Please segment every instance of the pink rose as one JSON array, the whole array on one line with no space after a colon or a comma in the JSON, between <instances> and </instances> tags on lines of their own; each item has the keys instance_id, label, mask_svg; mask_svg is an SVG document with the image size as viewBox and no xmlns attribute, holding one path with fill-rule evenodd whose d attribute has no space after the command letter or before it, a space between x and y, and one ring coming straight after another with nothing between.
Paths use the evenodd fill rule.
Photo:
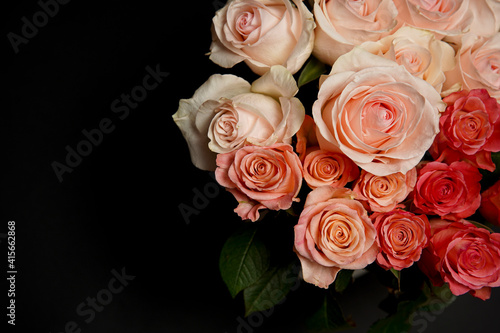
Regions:
<instances>
[{"instance_id":1,"label":"pink rose","mask_svg":"<svg viewBox=\"0 0 500 333\"><path fill-rule=\"evenodd\" d=\"M356 48L341 57L335 62L330 75L322 77L317 101L313 104L313 116L316 123L318 141L322 149L343 153L363 169L375 175L382 176L398 172L405 173L417 165L430 146L439 130L440 111L446 106L441 100L440 94L427 82L411 74L402 66L393 61L372 54L360 48Z\"/></svg>"},{"instance_id":2,"label":"pink rose","mask_svg":"<svg viewBox=\"0 0 500 333\"><path fill-rule=\"evenodd\" d=\"M314 21L312 15L304 4L302 0L234 0L228 2L223 8L218 11L213 19L212 36L213 41L210 50L210 59L217 64L228 69L243 60L256 74L263 75L272 65L281 65L287 68L292 74L298 71L312 52L314 40Z\"/></svg>"},{"instance_id":3,"label":"pink rose","mask_svg":"<svg viewBox=\"0 0 500 333\"><path fill-rule=\"evenodd\" d=\"M500 151L500 105L497 100L489 96L487 90L483 89L475 89L471 91L463 91L451 94L442 100L448 104L448 106L440 119L440 132L436 137L430 151L435 160L450 163L454 161L463 160L467 161L477 167L489 170L494 172L495 166L491 159L491 152L496 152Z\"/></svg>"},{"instance_id":4,"label":"pink rose","mask_svg":"<svg viewBox=\"0 0 500 333\"><path fill-rule=\"evenodd\" d=\"M355 46L367 41L376 41L381 38L384 34L389 33L396 25L397 9L391 0L369 0L363 1L349 0L345 1L335 0L314 0L314 15L317 23L313 54L320 60L325 63L331 65L336 61L338 57L350 51Z\"/></svg>"},{"instance_id":5,"label":"pink rose","mask_svg":"<svg viewBox=\"0 0 500 333\"><path fill-rule=\"evenodd\" d=\"M491 97L500 100L500 33L497 33L490 37L481 37L471 34L467 34L462 37L461 46L457 52L456 57L456 65L454 69L445 73L446 79L443 89L451 92L460 90L487 89Z\"/></svg>"},{"instance_id":6,"label":"pink rose","mask_svg":"<svg viewBox=\"0 0 500 333\"><path fill-rule=\"evenodd\" d=\"M302 169L300 161L290 145L284 144L275 144L268 147L246 146L230 153L220 154L217 157L216 181L234 195L239 204L235 211L243 220L256 221L259 217L259 210L265 208L276 210L289 209L294 201L298 201L297 196L302 184Z\"/></svg>"},{"instance_id":7,"label":"pink rose","mask_svg":"<svg viewBox=\"0 0 500 333\"><path fill-rule=\"evenodd\" d=\"M473 19L473 15L469 7L469 0L435 0L431 1L425 0L394 0L398 13L397 19L400 26L406 25L431 31L439 38L446 36L451 36L460 35L468 31Z\"/></svg>"},{"instance_id":8,"label":"pink rose","mask_svg":"<svg viewBox=\"0 0 500 333\"><path fill-rule=\"evenodd\" d=\"M439 286L447 282L452 293L457 296L468 292L474 296L484 300L490 298L491 288L500 286L500 233L491 233L485 229L477 227L465 220L451 223L438 219L431 220L432 234L429 247L425 249L419 262L419 267L431 280L433 284Z\"/></svg>"},{"instance_id":9,"label":"pink rose","mask_svg":"<svg viewBox=\"0 0 500 333\"><path fill-rule=\"evenodd\" d=\"M399 210L383 213L374 213L371 218L377 231L377 241L381 250L377 257L377 264L387 270L392 268L398 270L412 266L414 262L419 260L423 249L427 246L430 238L430 225L426 215L416 215L410 212Z\"/></svg>"},{"instance_id":10,"label":"pink rose","mask_svg":"<svg viewBox=\"0 0 500 333\"><path fill-rule=\"evenodd\" d=\"M303 163L304 179L310 188L314 189L321 186L344 187L349 182L357 178L359 174L359 167L347 157L343 154L317 149L311 149L307 154Z\"/></svg>"},{"instance_id":11,"label":"pink rose","mask_svg":"<svg viewBox=\"0 0 500 333\"><path fill-rule=\"evenodd\" d=\"M480 190L480 181L482 177L477 168L465 162L454 162L449 165L438 162L431 162L426 164L418 172L417 182L413 194L414 204L418 212L432 215L434 214L446 219L455 220L471 216L479 207L481 201Z\"/></svg>"},{"instance_id":12,"label":"pink rose","mask_svg":"<svg viewBox=\"0 0 500 333\"><path fill-rule=\"evenodd\" d=\"M498 180L490 187L484 191L481 195L481 204L479 210L481 214L488 222L498 226L500 226L500 180Z\"/></svg>"},{"instance_id":13,"label":"pink rose","mask_svg":"<svg viewBox=\"0 0 500 333\"><path fill-rule=\"evenodd\" d=\"M342 269L361 269L375 261L379 249L376 240L376 231L361 203L353 199L353 194L350 190L343 188L334 188L330 186L324 186L311 191L307 197L304 208L295 227L295 250L301 262L303 277L306 282L311 283L322 288L327 288L335 279L338 272Z\"/></svg>"},{"instance_id":14,"label":"pink rose","mask_svg":"<svg viewBox=\"0 0 500 333\"><path fill-rule=\"evenodd\" d=\"M290 143L294 134L299 130L305 115L305 110L301 102L294 97L298 90L297 85L291 73L281 66L273 66L266 74L254 81L251 85L246 81L233 75L212 75L194 94L191 99L180 99L178 111L172 117L180 129L188 144L193 164L197 167L204 170L215 170L216 166L215 160L217 153L227 153L240 148L247 144L267 146L277 143Z\"/></svg>"},{"instance_id":15,"label":"pink rose","mask_svg":"<svg viewBox=\"0 0 500 333\"><path fill-rule=\"evenodd\" d=\"M361 171L361 175L355 182L353 190L356 193L359 200L366 201L370 209L375 212L389 212L400 206L399 204L405 200L414 187L417 179L417 172L415 168L413 168L405 174L399 173L392 174L385 176L376 176L363 170Z\"/></svg>"}]
</instances>

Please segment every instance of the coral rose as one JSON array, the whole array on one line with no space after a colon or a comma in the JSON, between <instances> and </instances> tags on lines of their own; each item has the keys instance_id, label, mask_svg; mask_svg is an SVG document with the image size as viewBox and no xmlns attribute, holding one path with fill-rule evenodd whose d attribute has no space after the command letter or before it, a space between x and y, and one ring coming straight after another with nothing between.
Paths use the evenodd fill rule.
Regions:
<instances>
[{"instance_id":1,"label":"coral rose","mask_svg":"<svg viewBox=\"0 0 500 333\"><path fill-rule=\"evenodd\" d=\"M358 199L366 202L371 210L375 212L388 212L398 207L400 203L404 201L413 189L415 185L417 177L417 172L415 168L413 168L405 174L399 173L392 174L385 176L376 176L363 170L361 171L361 175L355 182L353 190L358 195Z\"/></svg>"},{"instance_id":2,"label":"coral rose","mask_svg":"<svg viewBox=\"0 0 500 333\"><path fill-rule=\"evenodd\" d=\"M419 261L423 248L426 247L429 241L431 231L429 222L426 215L416 215L410 212L399 210L383 213L374 213L371 218L377 231L377 241L380 247L380 252L377 257L377 264L387 270L392 268L398 270L412 266L414 262Z\"/></svg>"},{"instance_id":3,"label":"coral rose","mask_svg":"<svg viewBox=\"0 0 500 333\"><path fill-rule=\"evenodd\" d=\"M429 162L422 168L418 172L417 182L413 193L414 205L417 209L417 212L433 215L434 214L449 220L456 220L471 216L479 207L481 201L480 190L480 181L482 177L477 168L465 162L454 162L449 165L438 162Z\"/></svg>"},{"instance_id":4,"label":"coral rose","mask_svg":"<svg viewBox=\"0 0 500 333\"><path fill-rule=\"evenodd\" d=\"M191 99L180 99L178 111L172 117L180 129L188 144L193 164L200 169L213 171L216 167L215 159L217 153L227 153L238 149L247 144L267 146L276 143L291 143L292 136L299 130L305 115L305 110L301 102L294 97L298 90L297 84L290 72L281 66L273 66L268 72L250 85L247 81L233 75L214 74L197 90Z\"/></svg>"},{"instance_id":5,"label":"coral rose","mask_svg":"<svg viewBox=\"0 0 500 333\"><path fill-rule=\"evenodd\" d=\"M500 180L498 180L490 187L481 193L481 203L479 211L484 218L489 222L495 225L500 226Z\"/></svg>"},{"instance_id":6,"label":"coral rose","mask_svg":"<svg viewBox=\"0 0 500 333\"><path fill-rule=\"evenodd\" d=\"M447 282L452 293L457 296L468 292L474 296L484 300L490 298L491 288L500 286L500 233L491 233L485 229L477 227L465 220L451 223L438 219L431 220L432 235L429 246L423 251L421 259L418 263L419 267L431 280L434 285L439 286Z\"/></svg>"},{"instance_id":7,"label":"coral rose","mask_svg":"<svg viewBox=\"0 0 500 333\"><path fill-rule=\"evenodd\" d=\"M218 11L213 19L212 36L213 41L210 50L210 60L223 67L230 68L243 60L256 74L263 75L272 65L281 65L287 68L292 74L298 71L312 52L314 40L314 19L302 0L235 0L228 2L223 8Z\"/></svg>"},{"instance_id":8,"label":"coral rose","mask_svg":"<svg viewBox=\"0 0 500 333\"><path fill-rule=\"evenodd\" d=\"M363 169L375 175L382 176L398 172L405 173L417 165L431 144L439 130L440 111L446 106L441 100L440 94L427 82L409 73L406 69L395 62L373 54L360 48L356 48L341 57L335 62L330 75L322 77L317 101L313 104L313 116L316 123L318 141L322 149L344 153Z\"/></svg>"},{"instance_id":9,"label":"coral rose","mask_svg":"<svg viewBox=\"0 0 500 333\"><path fill-rule=\"evenodd\" d=\"M302 169L300 161L290 145L284 144L275 144L268 147L246 146L230 153L218 154L217 158L216 181L234 195L239 204L235 211L243 220L255 221L260 217L259 210L265 208L276 210L289 209L294 201L299 201L296 197L301 187L302 181Z\"/></svg>"},{"instance_id":10,"label":"coral rose","mask_svg":"<svg viewBox=\"0 0 500 333\"><path fill-rule=\"evenodd\" d=\"M346 0L314 0L314 15L317 23L313 54L320 60L325 63L331 65L336 61L338 57L352 50L353 47L367 41L377 41L385 34L390 32L396 25L397 9L391 0L368 0L364 1Z\"/></svg>"},{"instance_id":11,"label":"coral rose","mask_svg":"<svg viewBox=\"0 0 500 333\"><path fill-rule=\"evenodd\" d=\"M317 149L311 149L307 154L303 163L304 175L304 179L310 188L314 189L318 187L327 185L335 187L344 187L347 183L356 179L359 175L359 167L347 157L343 154Z\"/></svg>"},{"instance_id":12,"label":"coral rose","mask_svg":"<svg viewBox=\"0 0 500 333\"><path fill-rule=\"evenodd\" d=\"M500 151L500 105L497 100L489 96L487 90L483 89L475 89L470 91L463 91L451 94L442 100L448 104L448 106L440 119L440 132L436 137L434 142L430 150L431 154L436 161L444 161L448 163L460 160L465 160L477 167L489 170L494 172L495 166L491 159L491 152L496 152Z\"/></svg>"},{"instance_id":13,"label":"coral rose","mask_svg":"<svg viewBox=\"0 0 500 333\"><path fill-rule=\"evenodd\" d=\"M375 261L379 249L376 240L376 230L361 203L353 198L354 194L349 189L324 186L311 191L307 197L304 208L295 227L295 250L301 262L303 277L306 282L311 283L322 288L327 288L335 279L338 272L342 269L361 269Z\"/></svg>"}]
</instances>

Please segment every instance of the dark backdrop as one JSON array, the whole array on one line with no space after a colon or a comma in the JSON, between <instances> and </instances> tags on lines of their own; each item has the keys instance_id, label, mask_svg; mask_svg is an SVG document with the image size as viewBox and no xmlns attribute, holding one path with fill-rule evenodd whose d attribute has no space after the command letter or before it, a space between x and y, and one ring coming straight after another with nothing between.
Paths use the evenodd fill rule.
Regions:
<instances>
[{"instance_id":1,"label":"dark backdrop","mask_svg":"<svg viewBox=\"0 0 500 333\"><path fill-rule=\"evenodd\" d=\"M256 77L243 65L227 70L214 65L205 54L209 50L211 18L222 1L75 1L48 7L52 16L40 14L42 1L17 1L5 8L3 37L6 93L1 114L2 154L0 233L6 234L9 220L16 222L16 328L18 332L210 332L303 332L302 320L315 307L307 302L318 289L304 284L269 315L243 319L242 299L232 300L218 273L218 256L224 241L241 222L232 211L236 203L230 195L216 187L210 175L191 166L186 143L170 117L176 112L179 99L189 97L213 73L236 73L251 81ZM489 323L496 323L500 295L495 290L490 301L483 302L468 296L461 297L439 316L419 321L414 331L436 332L441 331L469 332L472 328L485 330ZM386 293L369 276L358 280L356 288L350 288L345 300L346 312L358 322L358 332L364 332L368 324L384 313L376 308ZM139 94L148 68L162 72L161 81L125 113L123 95ZM198 201L197 213L186 218L179 212L179 205L194 207L198 191L209 191L210 199ZM8 275L6 238L0 238L2 276ZM7 321L8 287L6 283L2 288L2 325ZM88 156L70 157L71 169L62 169L69 151L78 149ZM93 136L94 143L88 145L85 133ZM57 177L54 166L60 169L61 179ZM35 19L39 26L29 29Z\"/></svg>"}]
</instances>

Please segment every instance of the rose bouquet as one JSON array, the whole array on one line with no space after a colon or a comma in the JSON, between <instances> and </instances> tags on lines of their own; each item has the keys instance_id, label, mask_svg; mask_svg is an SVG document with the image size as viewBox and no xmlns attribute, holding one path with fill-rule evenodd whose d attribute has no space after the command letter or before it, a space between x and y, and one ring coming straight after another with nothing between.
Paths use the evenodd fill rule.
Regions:
<instances>
[{"instance_id":1,"label":"rose bouquet","mask_svg":"<svg viewBox=\"0 0 500 333\"><path fill-rule=\"evenodd\" d=\"M187 142L193 164L203 170L214 171L217 182L235 197L236 214L241 218L241 229L227 240L220 257L221 275L233 297L242 292L247 314L268 309L281 302L299 279L340 294L360 272L372 271L381 276L395 303L393 314L373 325L373 332L385 326L406 331L411 313L427 308L430 301L450 302L441 296L447 291L456 296L468 293L483 300L490 298L491 287L500 286L500 234L493 231L500 223L500 183L498 173L500 142L500 2L496 0L451 0L431 1L409 0L316 0L305 3L300 0L230 0L213 17L210 59L225 69L243 61L257 77L251 82L231 74L214 74L188 99L182 99L173 117ZM329 328L339 328L350 324L339 311L330 311ZM336 305L323 303L325 309Z\"/></svg>"}]
</instances>

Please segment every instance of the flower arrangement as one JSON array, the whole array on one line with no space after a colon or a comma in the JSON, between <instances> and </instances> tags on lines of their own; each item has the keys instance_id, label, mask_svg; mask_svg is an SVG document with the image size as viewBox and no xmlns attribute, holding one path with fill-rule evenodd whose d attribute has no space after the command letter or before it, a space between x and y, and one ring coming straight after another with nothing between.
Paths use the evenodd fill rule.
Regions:
<instances>
[{"instance_id":1,"label":"flower arrangement","mask_svg":"<svg viewBox=\"0 0 500 333\"><path fill-rule=\"evenodd\" d=\"M305 3L300 0L230 0L214 15L209 56L213 62L227 69L243 61L258 77L252 83L232 74L214 74L188 99L182 99L173 117L187 142L193 164L202 170L215 171L216 181L235 197L235 211L242 221L242 228L227 240L220 257L221 275L233 298L242 291L247 314L268 309L282 301L296 279L340 293L351 283L356 271L371 270L385 277L397 309L405 308L406 316L394 313L372 326L372 331L388 325L403 331L408 328L410 313L428 306L430 299L443 301L442 290L457 296L468 293L483 300L490 298L491 288L500 286L500 234L492 230L500 224L500 184L498 173L500 138L500 2L493 0L447 0L437 1L401 0L316 0ZM350 324L339 311L334 311L328 328L339 328ZM314 100L311 106L303 103L298 89L307 86Z\"/></svg>"}]
</instances>

